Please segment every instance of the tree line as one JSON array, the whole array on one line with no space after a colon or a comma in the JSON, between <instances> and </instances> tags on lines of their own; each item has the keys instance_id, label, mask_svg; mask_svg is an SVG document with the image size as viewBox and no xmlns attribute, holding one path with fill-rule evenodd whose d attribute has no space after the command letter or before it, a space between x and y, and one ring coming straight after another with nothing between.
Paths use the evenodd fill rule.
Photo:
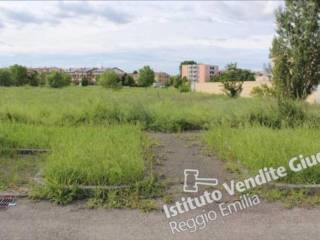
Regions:
<instances>
[{"instance_id":1,"label":"tree line","mask_svg":"<svg viewBox=\"0 0 320 240\"><path fill-rule=\"evenodd\" d=\"M15 64L7 68L0 68L0 86L23 86L27 85L32 86L47 86L51 87L56 88L64 87L70 85L72 82L71 76L67 73L58 71L53 71L49 73L40 73L34 70L29 70L24 66ZM115 71L111 70L107 70L100 75L97 79L97 84L98 84L106 88L120 88L123 86L131 86L146 87L150 86L154 83L155 79L155 73L149 66L145 66L138 71L134 72L139 76L135 81L131 75L127 74L122 75L118 75ZM83 76L80 82L80 86L87 86L92 84L90 80L87 76Z\"/></svg>"},{"instance_id":2,"label":"tree line","mask_svg":"<svg viewBox=\"0 0 320 240\"><path fill-rule=\"evenodd\" d=\"M47 85L51 87L56 88L71 85L71 77L67 73L61 72L56 72L54 71L48 74L46 73L40 73L33 70L28 70L26 67L16 64L6 68L0 68L0 86L23 86L28 85L36 87L37 86L45 86Z\"/></svg>"}]
</instances>

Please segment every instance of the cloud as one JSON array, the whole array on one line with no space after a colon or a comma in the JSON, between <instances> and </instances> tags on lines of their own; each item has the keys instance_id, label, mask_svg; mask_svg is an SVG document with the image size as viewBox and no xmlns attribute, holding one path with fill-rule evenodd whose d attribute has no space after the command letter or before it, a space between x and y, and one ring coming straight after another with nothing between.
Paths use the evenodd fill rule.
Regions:
<instances>
[{"instance_id":1,"label":"cloud","mask_svg":"<svg viewBox=\"0 0 320 240\"><path fill-rule=\"evenodd\" d=\"M120 10L116 10L110 5L102 5L97 8L93 7L93 6L86 2L59 2L58 7L59 11L57 15L56 14L57 17L68 18L74 18L87 16L97 18L97 17L104 18L104 19L117 24L123 24L128 23L132 20L132 16L131 15Z\"/></svg>"},{"instance_id":2,"label":"cloud","mask_svg":"<svg viewBox=\"0 0 320 240\"><path fill-rule=\"evenodd\" d=\"M25 64L41 65L47 62L54 66L54 62L66 65L80 64L87 65L93 65L101 62L112 65L121 64L124 69L126 65L134 67L148 63L171 70L176 68L176 64L181 60L194 58L195 60L214 64L225 65L226 59L243 63L247 68L250 64L254 67L268 61L268 52L274 32L274 20L273 11L283 3L266 1L262 2L257 1L225 2L220 1L204 2L187 1L157 2L138 1L116 2L84 1L38 2L0 2L0 29L1 33L0 54L5 55L11 55L10 61L18 60L25 61ZM5 64L7 58L3 58L1 63Z\"/></svg>"},{"instance_id":3,"label":"cloud","mask_svg":"<svg viewBox=\"0 0 320 240\"><path fill-rule=\"evenodd\" d=\"M28 24L39 24L37 25L48 23L52 25L56 25L62 23L71 19L77 20L83 18L89 18L94 19L101 18L115 24L125 24L130 22L134 17L130 14L125 12L120 9L115 9L112 5L108 4L102 4L97 7L95 7L87 2L59 2L61 1L52 3L48 8L39 8L40 6L34 3L30 3L31 6L34 5L35 9L30 9L30 6L25 6L25 8L20 8L16 9L9 5L5 7L0 7L0 18L3 22L7 21L13 23L25 25Z\"/></svg>"},{"instance_id":4,"label":"cloud","mask_svg":"<svg viewBox=\"0 0 320 240\"><path fill-rule=\"evenodd\" d=\"M46 17L36 16L36 15L26 11L16 10L14 10L6 8L0 8L0 12L2 13L2 18L4 18L8 21L13 23L24 24L22 25L29 24L51 23L55 23L58 21L52 18L48 17Z\"/></svg>"}]
</instances>

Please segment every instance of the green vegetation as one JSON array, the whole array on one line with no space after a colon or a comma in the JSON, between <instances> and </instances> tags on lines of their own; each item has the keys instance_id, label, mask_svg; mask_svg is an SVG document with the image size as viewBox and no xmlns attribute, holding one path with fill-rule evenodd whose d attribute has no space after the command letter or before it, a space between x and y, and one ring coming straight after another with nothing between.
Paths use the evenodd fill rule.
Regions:
<instances>
[{"instance_id":1,"label":"green vegetation","mask_svg":"<svg viewBox=\"0 0 320 240\"><path fill-rule=\"evenodd\" d=\"M134 80L132 76L128 74L125 74L121 77L120 82L121 80L121 85L124 86L128 86L132 87L136 85Z\"/></svg>"},{"instance_id":2,"label":"green vegetation","mask_svg":"<svg viewBox=\"0 0 320 240\"><path fill-rule=\"evenodd\" d=\"M145 66L139 70L138 86L142 87L146 87L150 86L154 83L155 79L155 75L153 70L148 66Z\"/></svg>"},{"instance_id":3,"label":"green vegetation","mask_svg":"<svg viewBox=\"0 0 320 240\"><path fill-rule=\"evenodd\" d=\"M55 88L59 88L67 86L71 84L71 79L70 75L66 74L66 73L54 71L55 72L52 72L47 76L48 84L50 87Z\"/></svg>"},{"instance_id":4,"label":"green vegetation","mask_svg":"<svg viewBox=\"0 0 320 240\"><path fill-rule=\"evenodd\" d=\"M89 79L85 76L83 78L82 76L81 82L81 86L85 87L89 85L90 83Z\"/></svg>"},{"instance_id":5,"label":"green vegetation","mask_svg":"<svg viewBox=\"0 0 320 240\"><path fill-rule=\"evenodd\" d=\"M41 169L44 178L45 186L35 187L32 195L36 197L50 199L58 203L66 203L79 198L89 198L88 206L121 207L141 208L146 210L154 208L153 197L162 196L164 187L159 184L152 171L152 161L149 153L150 143L143 133L143 129L166 132L173 132L198 129L209 129L205 138L208 145L223 158L228 159L230 169L236 171L241 165L253 172L262 166L276 166L285 163L290 157L302 154L312 154L317 152L320 114L319 107L306 104L302 102L286 101L279 104L277 100L272 98L231 98L220 96L195 93L181 93L173 88L158 89L148 88L125 88L120 91L115 91L97 86L89 86L85 88L66 87L58 90L50 88L12 87L0 87L0 139L2 166L12 172L12 160L19 166L24 166L21 158L16 156L12 149L21 148L41 148L50 149L49 153L36 156L40 163L26 167L26 174L19 168L22 176L36 172ZM319 170L315 169L288 176L287 181L296 183L305 182L318 182ZM25 182L25 177L17 180L1 174L0 179L2 188ZM79 186L102 185L131 185L123 189L83 189Z\"/></svg>"},{"instance_id":6,"label":"green vegetation","mask_svg":"<svg viewBox=\"0 0 320 240\"><path fill-rule=\"evenodd\" d=\"M31 176L35 176L41 165L43 161L42 156L21 156L14 154L10 155L4 155L0 156L0 163L1 167L0 172L0 191L4 191L8 188L13 189L18 189L22 187L26 187L32 183Z\"/></svg>"},{"instance_id":7,"label":"green vegetation","mask_svg":"<svg viewBox=\"0 0 320 240\"><path fill-rule=\"evenodd\" d=\"M254 73L249 70L245 69L238 68L236 63L231 63L226 66L224 71L218 75L213 76L213 77L211 80L211 81L216 82L224 82L228 81L237 82L250 81L254 81L255 79Z\"/></svg>"},{"instance_id":8,"label":"green vegetation","mask_svg":"<svg viewBox=\"0 0 320 240\"><path fill-rule=\"evenodd\" d=\"M279 9L276 13L276 20L277 24L276 35L274 38L271 51L271 56L274 62L273 77L279 95L288 98L299 98L304 99L313 91L315 86L319 83L320 75L320 53L318 49L320 49L320 5L319 1L297 1L285 0L285 8Z\"/></svg>"},{"instance_id":9,"label":"green vegetation","mask_svg":"<svg viewBox=\"0 0 320 240\"><path fill-rule=\"evenodd\" d=\"M16 182L21 181L16 177L19 175L23 178L23 172L26 171L30 173L29 178L31 179L40 168L36 165L36 161L24 159L16 155L14 149L21 148L41 148L50 149L49 153L38 156L45 161L41 164L42 173L44 178L45 186L41 186L37 195L43 198L48 198L59 203L65 203L89 194L79 188L79 186L108 186L129 184L131 188L142 181L145 181L145 172L150 173L150 164L146 164L147 153L149 145L139 126L126 125L104 126L61 127L49 126L39 126L31 124L11 123L3 123L0 127L0 131L1 155L5 157L1 160L3 171L0 172L1 187L3 188L12 186ZM152 178L152 174L146 176L146 179ZM18 169L15 173L13 168Z\"/></svg>"},{"instance_id":10,"label":"green vegetation","mask_svg":"<svg viewBox=\"0 0 320 240\"><path fill-rule=\"evenodd\" d=\"M12 85L14 85L19 86L24 85L28 83L28 77L27 68L23 66L15 64L9 68L11 75Z\"/></svg>"},{"instance_id":11,"label":"green vegetation","mask_svg":"<svg viewBox=\"0 0 320 240\"><path fill-rule=\"evenodd\" d=\"M0 121L58 126L76 126L93 124L140 123L144 129L169 132L197 129L206 129L212 126L217 126L224 124L231 126L236 126L248 124L257 124L274 128L280 128L286 126L298 126L307 125L314 128L319 127L320 116L318 107L296 102L286 107L278 104L275 99L251 99L245 98L231 99L227 97L194 93L190 94L180 93L174 89L169 88L160 90L151 88L147 89L135 88L118 91L107 90L93 85L86 88L77 88L71 87L63 88L58 91L48 88L0 88ZM299 120L295 120L293 114L299 115L303 114Z\"/></svg>"},{"instance_id":12,"label":"green vegetation","mask_svg":"<svg viewBox=\"0 0 320 240\"><path fill-rule=\"evenodd\" d=\"M267 84L263 84L259 87L254 87L251 92L251 93L253 96L262 97L274 97L276 96L276 92L273 86L271 87L270 88Z\"/></svg>"},{"instance_id":13,"label":"green vegetation","mask_svg":"<svg viewBox=\"0 0 320 240\"><path fill-rule=\"evenodd\" d=\"M12 77L9 69L2 68L1 70L0 68L0 86L10 86L12 83Z\"/></svg>"},{"instance_id":14,"label":"green vegetation","mask_svg":"<svg viewBox=\"0 0 320 240\"><path fill-rule=\"evenodd\" d=\"M111 88L116 89L121 88L121 82L119 77L116 73L116 72L112 70L108 70L101 74L101 76L99 78L99 84L105 88Z\"/></svg>"},{"instance_id":15,"label":"green vegetation","mask_svg":"<svg viewBox=\"0 0 320 240\"><path fill-rule=\"evenodd\" d=\"M235 97L239 96L242 90L242 86L244 81L254 81L255 79L254 73L250 72L249 70L241 69L237 68L237 64L236 63L232 63L227 65L225 71L218 75L213 76L212 81L217 82L221 82L223 83L226 94L231 97Z\"/></svg>"},{"instance_id":16,"label":"green vegetation","mask_svg":"<svg viewBox=\"0 0 320 240\"><path fill-rule=\"evenodd\" d=\"M205 134L205 140L210 147L223 159L229 160L229 166L235 171L239 168L243 167L249 170L252 176L256 174L258 170L264 167L274 167L285 166L289 171L288 162L292 157L300 155L309 156L319 152L320 140L320 132L313 129L299 128L292 129L286 128L276 130L264 127L255 127L231 128L224 127L216 128L211 130ZM288 177L281 180L290 183L303 183L320 184L320 167L316 166L297 173L288 172Z\"/></svg>"},{"instance_id":17,"label":"green vegetation","mask_svg":"<svg viewBox=\"0 0 320 240\"><path fill-rule=\"evenodd\" d=\"M191 86L190 82L186 77L182 77L179 75L175 76L171 76L168 83L167 82L167 87L172 86L179 90L181 92L190 92L191 90Z\"/></svg>"}]
</instances>

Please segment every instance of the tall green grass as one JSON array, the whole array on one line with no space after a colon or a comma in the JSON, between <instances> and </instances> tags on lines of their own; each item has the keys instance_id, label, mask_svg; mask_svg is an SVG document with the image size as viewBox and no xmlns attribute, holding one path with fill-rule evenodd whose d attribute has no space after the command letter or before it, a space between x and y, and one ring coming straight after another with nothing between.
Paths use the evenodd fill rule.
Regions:
<instances>
[{"instance_id":1,"label":"tall green grass","mask_svg":"<svg viewBox=\"0 0 320 240\"><path fill-rule=\"evenodd\" d=\"M309 156L320 152L320 131L306 128L298 128L274 129L258 126L260 127L249 127L239 128L221 127L212 129L204 134L204 139L210 149L216 152L221 159L225 159L229 161L234 168L243 167L249 170L250 174L256 174L258 170L264 167L274 167L285 166L289 171L288 162L291 158L301 155ZM315 166L297 173L290 171L287 178L281 180L293 183L320 183L320 166Z\"/></svg>"},{"instance_id":2,"label":"tall green grass","mask_svg":"<svg viewBox=\"0 0 320 240\"><path fill-rule=\"evenodd\" d=\"M39 126L15 123L2 123L0 126L0 145L2 149L27 148L46 148L50 149L45 166L45 177L60 184L76 184L99 185L128 183L143 179L144 165L144 153L147 143L139 126L128 125L104 126L88 126L70 127Z\"/></svg>"},{"instance_id":3,"label":"tall green grass","mask_svg":"<svg viewBox=\"0 0 320 240\"><path fill-rule=\"evenodd\" d=\"M211 126L218 126L227 124L231 126L252 125L257 124L274 128L280 128L287 125L280 113L279 107L274 99L251 99L245 98L231 99L225 96L220 96L196 93L180 93L174 89L151 89L133 88L117 91L104 89L96 86L85 88L70 87L62 89L36 88L0 88L0 121L4 121L43 125L70 126L89 124L139 123L146 129L165 132L172 132L199 129L207 129ZM307 117L303 121L290 123L292 127L303 125L314 127L320 127L320 114L319 107L313 107L305 104L299 103Z\"/></svg>"}]
</instances>

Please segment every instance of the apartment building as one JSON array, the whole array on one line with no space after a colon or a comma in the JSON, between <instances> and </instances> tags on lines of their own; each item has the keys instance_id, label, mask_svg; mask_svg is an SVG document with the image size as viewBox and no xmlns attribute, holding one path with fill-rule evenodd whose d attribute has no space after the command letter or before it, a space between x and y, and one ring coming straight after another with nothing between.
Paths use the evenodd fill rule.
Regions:
<instances>
[{"instance_id":1,"label":"apartment building","mask_svg":"<svg viewBox=\"0 0 320 240\"><path fill-rule=\"evenodd\" d=\"M211 77L219 73L219 69L217 65L199 64L192 64L188 65L182 65L181 68L181 75L182 77L186 77L192 83L196 83L194 82L200 83L209 82Z\"/></svg>"},{"instance_id":2,"label":"apartment building","mask_svg":"<svg viewBox=\"0 0 320 240\"><path fill-rule=\"evenodd\" d=\"M70 68L66 70L66 74L67 72L71 77L73 83L76 84L81 84L79 83L83 80L81 79L85 77L89 80L90 84L96 84L97 78L104 72L108 70L112 70L121 77L125 74L125 73L126 72L121 69L116 67L112 68L106 68L100 67L102 68Z\"/></svg>"}]
</instances>

